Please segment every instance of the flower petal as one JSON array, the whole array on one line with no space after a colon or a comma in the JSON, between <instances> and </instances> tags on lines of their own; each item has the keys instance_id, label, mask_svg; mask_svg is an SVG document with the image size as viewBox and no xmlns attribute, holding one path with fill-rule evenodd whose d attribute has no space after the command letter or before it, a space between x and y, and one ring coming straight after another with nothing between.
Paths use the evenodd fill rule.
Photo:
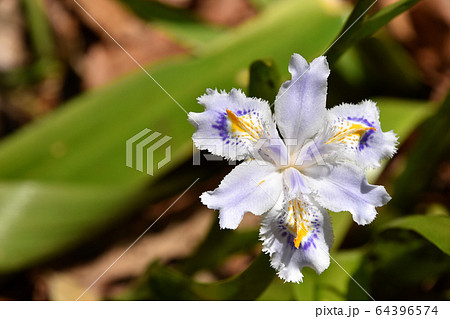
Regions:
<instances>
[{"instance_id":1,"label":"flower petal","mask_svg":"<svg viewBox=\"0 0 450 319\"><path fill-rule=\"evenodd\" d=\"M357 105L349 104L343 104L328 110L327 115L328 126L331 126L333 134L326 143L331 144L340 143L345 146L345 156L363 168L378 167L381 160L388 157L392 157L396 150L397 138L393 131L385 132L381 130L379 119L379 110L375 103L367 100Z\"/></svg>"},{"instance_id":2,"label":"flower petal","mask_svg":"<svg viewBox=\"0 0 450 319\"><path fill-rule=\"evenodd\" d=\"M315 270L319 274L328 268L330 262L329 251L333 241L333 231L329 215L326 210L319 208L306 194L298 198L296 202L292 201L285 204L285 208L281 209L278 204L265 216L261 224L260 238L263 242L263 252L268 253L271 258L271 264L278 272L278 276L288 282L302 282L303 275L301 271L303 267L309 267ZM293 220L297 216L297 222L300 222L301 228L295 228Z\"/></svg>"},{"instance_id":3,"label":"flower petal","mask_svg":"<svg viewBox=\"0 0 450 319\"><path fill-rule=\"evenodd\" d=\"M297 197L299 193L300 194L310 194L310 189L306 186L301 174L298 170L293 167L289 167L283 171L283 179L285 184L286 192L285 191L286 196L286 200L290 200Z\"/></svg>"},{"instance_id":4,"label":"flower petal","mask_svg":"<svg viewBox=\"0 0 450 319\"><path fill-rule=\"evenodd\" d=\"M280 89L275 101L275 115L276 121L282 136L286 139L296 139L297 145L294 149L301 147L305 140L312 137L320 128L323 124L326 112L327 79L330 72L326 58L322 56L315 59L309 66L305 59L298 54L294 54L290 59L289 70L292 76L291 80L284 83Z\"/></svg>"},{"instance_id":5,"label":"flower petal","mask_svg":"<svg viewBox=\"0 0 450 319\"><path fill-rule=\"evenodd\" d=\"M222 156L234 160L241 160L249 157L252 150L258 140L276 130L272 117L269 104L261 99L251 98L247 98L244 93L239 90L233 89L229 93L208 89L206 94L198 98L199 103L205 107L205 111L201 113L189 113L189 120L196 130L193 136L193 140L196 146L201 150L205 149L216 155Z\"/></svg>"},{"instance_id":6,"label":"flower petal","mask_svg":"<svg viewBox=\"0 0 450 319\"><path fill-rule=\"evenodd\" d=\"M260 215L270 210L279 198L283 189L282 173L278 172L276 167L269 163L253 160L240 164L229 173L215 190L203 193L201 196L202 203L211 209L219 210L220 226L222 228L234 229L238 226L246 212L250 212L256 215Z\"/></svg>"},{"instance_id":7,"label":"flower petal","mask_svg":"<svg viewBox=\"0 0 450 319\"><path fill-rule=\"evenodd\" d=\"M386 204L391 198L383 186L377 186L368 184L364 171L359 167L350 163L347 163L334 166L319 166L315 168L310 168L304 172L306 184L311 188L313 196L321 206L332 211L338 212L343 211L349 211L352 215L355 222L361 225L369 224L375 217L377 213L375 208Z\"/></svg>"}]
</instances>

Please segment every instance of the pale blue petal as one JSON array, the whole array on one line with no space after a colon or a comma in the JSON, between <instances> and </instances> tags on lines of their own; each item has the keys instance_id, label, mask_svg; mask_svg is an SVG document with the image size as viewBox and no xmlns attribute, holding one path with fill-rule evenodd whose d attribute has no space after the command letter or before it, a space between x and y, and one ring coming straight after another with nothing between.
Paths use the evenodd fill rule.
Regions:
<instances>
[{"instance_id":1,"label":"pale blue petal","mask_svg":"<svg viewBox=\"0 0 450 319\"><path fill-rule=\"evenodd\" d=\"M309 66L305 59L298 54L294 54L290 59L289 70L292 76L291 80L284 83L280 89L275 101L275 118L282 136L286 139L296 139L298 147L290 147L297 150L303 144L305 140L313 137L323 124L326 112L327 79L330 72L326 58L322 56L315 59Z\"/></svg>"},{"instance_id":2,"label":"pale blue petal","mask_svg":"<svg viewBox=\"0 0 450 319\"><path fill-rule=\"evenodd\" d=\"M219 210L220 226L222 228L234 229L238 226L246 212L250 212L256 215L260 215L270 210L279 198L283 189L283 184L282 175L271 163L252 160L240 164L229 173L215 190L206 192L201 195L201 202L211 209Z\"/></svg>"},{"instance_id":3,"label":"pale blue petal","mask_svg":"<svg viewBox=\"0 0 450 319\"><path fill-rule=\"evenodd\" d=\"M286 225L286 220L288 216L287 202L282 210L277 204L269 213L265 215L261 223L260 238L263 242L263 252L268 253L271 258L271 266L276 269L279 277L288 282L302 282L303 275L302 270L303 267L309 267L315 270L319 274L329 267L330 262L329 251L333 242L333 230L328 212L315 204L312 200L304 195L300 200L307 205L306 210L310 221L307 225L311 227L307 234L302 241L298 248L294 244L294 239L296 235L292 233Z\"/></svg>"},{"instance_id":4,"label":"pale blue petal","mask_svg":"<svg viewBox=\"0 0 450 319\"><path fill-rule=\"evenodd\" d=\"M301 174L297 169L293 167L289 167L283 171L283 177L286 189L286 200L290 200L297 197L299 193L300 194L308 194L312 191L305 185L305 183Z\"/></svg>"},{"instance_id":5,"label":"pale blue petal","mask_svg":"<svg viewBox=\"0 0 450 319\"><path fill-rule=\"evenodd\" d=\"M205 111L201 113L189 113L189 120L196 130L193 136L193 140L198 149L207 150L213 154L234 160L240 160L251 157L251 153L260 138L265 138L272 132L276 131L269 105L266 101L259 99L246 97L244 93L239 90L233 89L229 93L208 89L206 94L198 98L199 103L205 107ZM232 121L229 116L231 112L245 124L250 134L233 126Z\"/></svg>"},{"instance_id":6,"label":"pale blue petal","mask_svg":"<svg viewBox=\"0 0 450 319\"><path fill-rule=\"evenodd\" d=\"M391 198L383 186L377 186L368 184L364 171L359 167L350 163L347 163L334 166L322 166L312 167L304 171L306 184L311 188L313 196L321 206L331 211L337 212L344 211L349 211L352 215L355 222L361 225L367 224L373 221L377 213L375 207L379 207L385 205Z\"/></svg>"},{"instance_id":7,"label":"pale blue petal","mask_svg":"<svg viewBox=\"0 0 450 319\"><path fill-rule=\"evenodd\" d=\"M340 134L343 138L346 129L351 124L357 123L365 127L373 128L368 130L361 134L347 134L346 138L339 141L346 146L342 151L344 156L358 165L364 168L379 167L381 159L392 157L396 150L397 138L393 131L385 132L382 131L379 120L379 109L373 101L366 100L357 105L349 104L343 104L328 110L327 115L328 126L334 129L335 134Z\"/></svg>"}]
</instances>

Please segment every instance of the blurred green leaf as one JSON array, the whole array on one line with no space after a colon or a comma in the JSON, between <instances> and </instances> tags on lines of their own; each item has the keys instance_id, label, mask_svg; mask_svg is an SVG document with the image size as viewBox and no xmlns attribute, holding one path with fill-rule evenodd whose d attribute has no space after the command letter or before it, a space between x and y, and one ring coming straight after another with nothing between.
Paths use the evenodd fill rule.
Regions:
<instances>
[{"instance_id":1,"label":"blurred green leaf","mask_svg":"<svg viewBox=\"0 0 450 319\"><path fill-rule=\"evenodd\" d=\"M368 38L398 15L409 9L420 0L400 0L388 6L383 8L371 16L367 18L367 11L363 16L362 14L375 2L366 0L360 0L358 4L355 7L344 27L336 39L336 41L327 52L326 56L330 65L333 65L346 50L361 40Z\"/></svg>"},{"instance_id":2,"label":"blurred green leaf","mask_svg":"<svg viewBox=\"0 0 450 319\"><path fill-rule=\"evenodd\" d=\"M278 70L273 60L257 60L250 65L250 79L249 84L248 95L252 97L257 97L265 100L272 104L274 101L280 87L281 83L281 78Z\"/></svg>"},{"instance_id":3,"label":"blurred green leaf","mask_svg":"<svg viewBox=\"0 0 450 319\"><path fill-rule=\"evenodd\" d=\"M415 142L408 151L408 155L405 167L402 173L397 179L395 184L394 195L390 205L394 206L402 212L412 212L417 202L421 200L425 191L431 184L437 168L440 162L448 159L450 144L450 131L448 128L450 125L450 93L437 112L422 123L418 129L418 136Z\"/></svg>"},{"instance_id":4,"label":"blurred green leaf","mask_svg":"<svg viewBox=\"0 0 450 319\"><path fill-rule=\"evenodd\" d=\"M53 34L44 8L44 4L42 0L21 0L26 23L26 30L30 42L33 55L33 61L28 65L18 67L2 74L0 78L0 87L13 88L31 84L41 81L49 76L58 76L61 66L56 57L56 49Z\"/></svg>"},{"instance_id":5,"label":"blurred green leaf","mask_svg":"<svg viewBox=\"0 0 450 319\"><path fill-rule=\"evenodd\" d=\"M8 222L8 229L2 228L2 246L5 251L20 251L22 255L13 262L0 258L0 270L9 271L23 269L66 248L57 244L35 247L30 244L33 239L44 237L55 242L71 242L87 240L79 233L93 232L94 228L99 232L107 227L101 220L110 221L130 210L129 200L135 196L140 198L148 188L153 197L161 193L160 184L165 174L191 156L192 152L191 136L193 129L187 120L187 115L143 72L139 71L99 90L91 92L72 100L44 118L31 124L2 141L0 145L0 178L4 183L15 182L18 186L4 191L1 202L0 224L16 201L24 185L31 181L41 184L54 183L83 188L95 198L97 189L100 195L112 187L135 185L122 196L117 195L109 209L94 206L88 199L83 206L82 197L77 200L76 210L65 209L73 204L69 195L58 198L58 193L43 190L39 197L31 196L23 207ZM236 85L235 78L240 71L246 69L251 62L262 57L272 57L277 64L287 66L289 55L298 51L309 60L328 43L341 23L340 17L327 14L316 1L301 2L293 1L283 1L273 5L259 16L239 28L232 34L227 34L216 40L200 58L183 57L153 67L152 76L187 110L201 110L195 101L208 87L229 89ZM154 177L125 166L125 141L145 128L171 137L172 159L170 163L155 172ZM194 181L178 176L178 183L171 183L172 187L186 187ZM30 240L26 242L18 240L22 227L35 230L28 234ZM78 224L72 221L78 215L84 216L88 211L93 222L88 219ZM41 201L56 204L46 206L45 213L36 213L34 207L42 206ZM164 158L166 149L160 148L154 152L155 159ZM46 226L49 222L60 224L64 232ZM37 218L29 219L35 213ZM303 28L306 23L310 28Z\"/></svg>"},{"instance_id":6,"label":"blurred green leaf","mask_svg":"<svg viewBox=\"0 0 450 319\"><path fill-rule=\"evenodd\" d=\"M376 97L372 99L377 103L380 110L380 122L384 131L394 130L398 137L400 143L404 142L407 137L412 133L415 128L426 119L432 115L436 106L436 103L428 101L402 99L390 98Z\"/></svg>"},{"instance_id":7,"label":"blurred green leaf","mask_svg":"<svg viewBox=\"0 0 450 319\"><path fill-rule=\"evenodd\" d=\"M353 222L352 215L348 212L329 212L331 219L333 227L334 239L333 245L331 248L332 252L338 250L345 238Z\"/></svg>"},{"instance_id":8,"label":"blurred green leaf","mask_svg":"<svg viewBox=\"0 0 450 319\"><path fill-rule=\"evenodd\" d=\"M34 53L40 58L44 58L51 59L55 58L55 46L52 32L44 9L44 4L42 0L21 0L22 5L23 5L27 23L27 30L30 35L30 39L33 47Z\"/></svg>"},{"instance_id":9,"label":"blurred green leaf","mask_svg":"<svg viewBox=\"0 0 450 319\"><path fill-rule=\"evenodd\" d=\"M368 256L367 262L370 269L370 281L371 293L376 300L380 299L387 300L398 300L399 296L407 300L441 300L445 298L445 294L448 289L444 283L448 275L448 270L450 266L450 260L447 255L417 233L401 229L393 229L384 231L376 236Z\"/></svg>"},{"instance_id":10,"label":"blurred green leaf","mask_svg":"<svg viewBox=\"0 0 450 319\"><path fill-rule=\"evenodd\" d=\"M302 269L304 276L302 284L292 285L292 287L296 300L331 300L336 301L343 300L347 300L349 294L349 290L352 289L351 300L367 300L371 299L367 295L350 277L350 275L366 290L368 290L368 277L360 271L364 260L364 255L365 251L360 249L354 250L342 251L335 252L330 255L335 259L330 261L330 266L320 275L316 274L315 271L309 268ZM355 274L359 271L359 275Z\"/></svg>"},{"instance_id":11,"label":"blurred green leaf","mask_svg":"<svg viewBox=\"0 0 450 319\"><path fill-rule=\"evenodd\" d=\"M219 226L218 220L214 220L211 228L208 234L193 254L183 261L181 265L176 268L184 274L190 275L201 269L213 269L220 265L224 260L232 254L243 252L248 252L254 248L258 241L258 230L252 230L236 231L223 229L222 231Z\"/></svg>"},{"instance_id":12,"label":"blurred green leaf","mask_svg":"<svg viewBox=\"0 0 450 319\"><path fill-rule=\"evenodd\" d=\"M153 25L161 28L168 32L178 40L183 43L196 47L201 47L218 36L224 31L224 27L215 26L202 21L188 10L183 9L170 6L160 2L154 1L130 0L119 0L123 3L138 16L146 20L150 21Z\"/></svg>"},{"instance_id":13,"label":"blurred green leaf","mask_svg":"<svg viewBox=\"0 0 450 319\"><path fill-rule=\"evenodd\" d=\"M367 16L369 11L376 2L377 1L371 0L358 0L354 6L354 7L351 13L347 19L344 25L340 34L349 28L358 23L362 24L362 20L363 22Z\"/></svg>"},{"instance_id":14,"label":"blurred green leaf","mask_svg":"<svg viewBox=\"0 0 450 319\"><path fill-rule=\"evenodd\" d=\"M269 5L276 0L250 0L251 4L257 9L259 10L263 9Z\"/></svg>"},{"instance_id":15,"label":"blurred green leaf","mask_svg":"<svg viewBox=\"0 0 450 319\"><path fill-rule=\"evenodd\" d=\"M0 182L0 273L8 272L36 260L51 256L54 252L69 248L79 241L88 239L100 229L115 222L122 217L121 214L110 214L110 212L119 210L123 213L125 208L129 209L135 206L140 199L136 197L136 187L131 185L118 187L94 186L54 183L31 182Z\"/></svg>"},{"instance_id":16,"label":"blurred green leaf","mask_svg":"<svg viewBox=\"0 0 450 319\"><path fill-rule=\"evenodd\" d=\"M450 217L446 216L431 216L415 215L402 218L399 218L385 225L382 229L398 228L411 230L417 232L435 245L445 253L450 255Z\"/></svg>"},{"instance_id":17,"label":"blurred green leaf","mask_svg":"<svg viewBox=\"0 0 450 319\"><path fill-rule=\"evenodd\" d=\"M120 300L254 300L264 291L271 282L275 273L270 264L268 255L261 253L244 272L231 278L221 281L213 283L199 283L168 267L163 266L158 263L152 264L145 275L140 280L129 292L120 297Z\"/></svg>"},{"instance_id":18,"label":"blurred green leaf","mask_svg":"<svg viewBox=\"0 0 450 319\"><path fill-rule=\"evenodd\" d=\"M293 290L293 286L298 284L292 283L288 283L283 281L279 277L275 276L275 277L271 283L263 293L258 297L257 301L294 301L295 299Z\"/></svg>"}]
</instances>

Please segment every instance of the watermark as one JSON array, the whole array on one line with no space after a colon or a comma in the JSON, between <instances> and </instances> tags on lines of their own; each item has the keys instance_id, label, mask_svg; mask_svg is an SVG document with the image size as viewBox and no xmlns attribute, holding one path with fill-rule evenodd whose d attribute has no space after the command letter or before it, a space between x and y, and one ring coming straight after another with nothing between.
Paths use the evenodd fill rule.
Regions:
<instances>
[{"instance_id":1,"label":"watermark","mask_svg":"<svg viewBox=\"0 0 450 319\"><path fill-rule=\"evenodd\" d=\"M158 170L161 168L171 160L171 146L167 145L164 151L164 157L157 162L155 162L155 152L173 138L168 136L163 136L159 138L162 134L158 132L152 132L150 129L146 128L145 129L134 135L126 141L126 166L145 173L153 176L155 164ZM146 163L144 172L144 162Z\"/></svg>"},{"instance_id":2,"label":"watermark","mask_svg":"<svg viewBox=\"0 0 450 319\"><path fill-rule=\"evenodd\" d=\"M196 140L197 145L201 145L201 148L209 150L212 154L203 154L197 150L196 146L193 147L193 166L201 165L202 156L206 161L221 161L225 158L228 159L228 165L237 165L236 159L240 153L245 152L249 158L256 159L259 165L268 165L269 161L281 166L297 166L326 165L322 155L320 149L312 139L308 139L303 142L301 146L297 148L297 139L286 139L282 140L278 138L272 139L268 139L262 138L250 146L246 148L236 143L225 144L221 138L203 138Z\"/></svg>"}]
</instances>

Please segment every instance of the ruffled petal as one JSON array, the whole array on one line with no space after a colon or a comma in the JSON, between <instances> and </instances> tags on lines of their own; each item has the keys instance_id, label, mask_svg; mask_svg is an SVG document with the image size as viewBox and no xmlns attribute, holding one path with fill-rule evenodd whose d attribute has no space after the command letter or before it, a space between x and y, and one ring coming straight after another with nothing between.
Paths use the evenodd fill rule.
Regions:
<instances>
[{"instance_id":1,"label":"ruffled petal","mask_svg":"<svg viewBox=\"0 0 450 319\"><path fill-rule=\"evenodd\" d=\"M327 121L332 133L326 144L341 144L345 146L343 150L345 157L353 161L359 166L365 168L378 167L382 159L393 156L396 151L397 138L393 131L383 132L380 126L379 117L379 109L373 101L366 100L357 105L349 104L342 104L327 111Z\"/></svg>"},{"instance_id":2,"label":"ruffled petal","mask_svg":"<svg viewBox=\"0 0 450 319\"><path fill-rule=\"evenodd\" d=\"M206 192L201 195L201 200L208 208L219 210L220 226L222 228L234 229L238 226L246 212L250 212L256 215L260 215L270 210L279 198L283 189L283 181L282 175L275 166L267 162L252 160L240 164L229 173L215 190Z\"/></svg>"},{"instance_id":3,"label":"ruffled petal","mask_svg":"<svg viewBox=\"0 0 450 319\"><path fill-rule=\"evenodd\" d=\"M259 149L258 141L262 138L270 138L270 134L276 133L276 128L272 118L269 104L265 101L260 99L246 97L244 93L239 90L233 89L229 93L208 89L206 94L198 98L199 103L205 107L205 111L201 113L189 113L189 120L196 130L193 136L194 144L201 150L205 149L216 155L222 156L228 159L235 160L241 160L250 157L254 148Z\"/></svg>"},{"instance_id":4,"label":"ruffled petal","mask_svg":"<svg viewBox=\"0 0 450 319\"><path fill-rule=\"evenodd\" d=\"M375 207L379 207L385 205L391 198L383 186L370 185L367 181L364 171L359 167L350 163L344 164L312 167L304 171L306 184L313 190L312 195L320 205L329 210L337 212L344 211L348 211L352 214L354 221L360 225L368 224L373 221L377 213Z\"/></svg>"},{"instance_id":5,"label":"ruffled petal","mask_svg":"<svg viewBox=\"0 0 450 319\"><path fill-rule=\"evenodd\" d=\"M295 139L297 147L290 147L296 149L302 146L305 140L314 136L323 124L326 112L327 79L330 72L326 58L322 56L315 59L309 66L305 59L297 54L293 54L290 60L289 71L292 76L291 80L284 83L281 87L275 101L275 119L282 136L286 139Z\"/></svg>"},{"instance_id":6,"label":"ruffled petal","mask_svg":"<svg viewBox=\"0 0 450 319\"><path fill-rule=\"evenodd\" d=\"M333 230L328 212L317 205L307 195L303 195L296 199L286 203L281 210L279 203L263 218L260 231L260 238L263 242L263 252L268 253L271 258L271 266L276 269L280 278L289 282L302 282L303 275L301 271L303 267L309 267L315 270L319 274L329 267L330 261L329 250L332 245L333 239Z\"/></svg>"}]
</instances>

